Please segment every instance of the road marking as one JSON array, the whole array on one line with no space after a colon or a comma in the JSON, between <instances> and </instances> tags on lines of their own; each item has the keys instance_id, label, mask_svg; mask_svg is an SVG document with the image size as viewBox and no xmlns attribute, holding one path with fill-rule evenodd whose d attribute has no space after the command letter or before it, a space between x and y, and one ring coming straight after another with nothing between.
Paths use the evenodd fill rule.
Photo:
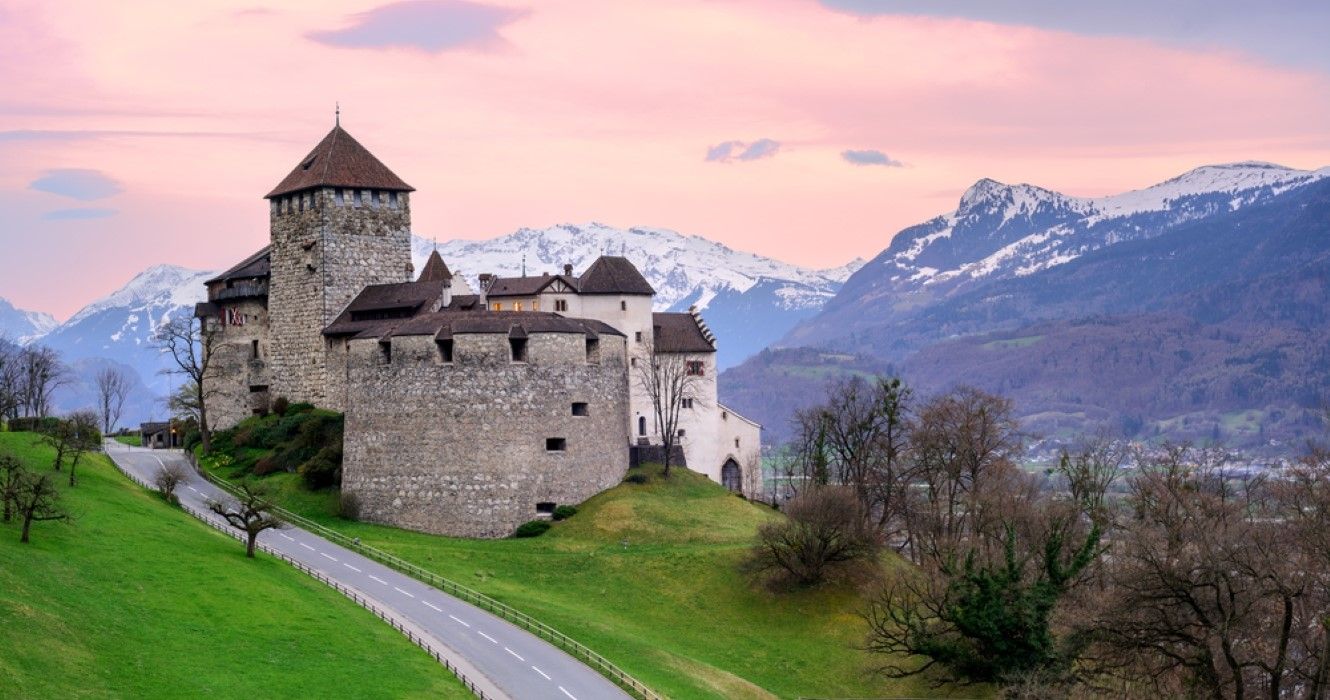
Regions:
<instances>
[{"instance_id":1,"label":"road marking","mask_svg":"<svg viewBox=\"0 0 1330 700\"><path fill-rule=\"evenodd\" d=\"M428 601L423 601L425 605L438 612L442 612L442 610Z\"/></svg>"},{"instance_id":2,"label":"road marking","mask_svg":"<svg viewBox=\"0 0 1330 700\"><path fill-rule=\"evenodd\" d=\"M497 640L491 637L482 631L478 631L478 634L485 638L493 643L498 644Z\"/></svg>"},{"instance_id":3,"label":"road marking","mask_svg":"<svg viewBox=\"0 0 1330 700\"><path fill-rule=\"evenodd\" d=\"M315 548L303 542L298 543L303 547L312 551L317 551Z\"/></svg>"},{"instance_id":4,"label":"road marking","mask_svg":"<svg viewBox=\"0 0 1330 700\"><path fill-rule=\"evenodd\" d=\"M534 665L530 667L537 673L543 677L547 680L551 680L551 677L549 676L540 669Z\"/></svg>"},{"instance_id":5,"label":"road marking","mask_svg":"<svg viewBox=\"0 0 1330 700\"><path fill-rule=\"evenodd\" d=\"M384 585L388 585L387 582L371 574L369 577L374 580Z\"/></svg>"},{"instance_id":6,"label":"road marking","mask_svg":"<svg viewBox=\"0 0 1330 700\"><path fill-rule=\"evenodd\" d=\"M278 533L278 534L289 541L294 541L294 539L284 533Z\"/></svg>"},{"instance_id":7,"label":"road marking","mask_svg":"<svg viewBox=\"0 0 1330 700\"><path fill-rule=\"evenodd\" d=\"M415 598L414 595L398 587L394 586L394 589L400 593L409 596L407 597Z\"/></svg>"},{"instance_id":8,"label":"road marking","mask_svg":"<svg viewBox=\"0 0 1330 700\"><path fill-rule=\"evenodd\" d=\"M449 614L449 617L460 624L468 628L472 627L470 624L453 615ZM481 634L484 635L483 631Z\"/></svg>"},{"instance_id":9,"label":"road marking","mask_svg":"<svg viewBox=\"0 0 1330 700\"><path fill-rule=\"evenodd\" d=\"M325 553L320 552L321 556L322 556L334 562L335 562L339 561L337 559Z\"/></svg>"},{"instance_id":10,"label":"road marking","mask_svg":"<svg viewBox=\"0 0 1330 700\"><path fill-rule=\"evenodd\" d=\"M198 493L198 491L196 488L191 486L187 486L188 489L193 492Z\"/></svg>"},{"instance_id":11,"label":"road marking","mask_svg":"<svg viewBox=\"0 0 1330 700\"><path fill-rule=\"evenodd\" d=\"M362 570L358 568L347 563L343 563L344 566L358 573L362 572L360 571Z\"/></svg>"},{"instance_id":12,"label":"road marking","mask_svg":"<svg viewBox=\"0 0 1330 700\"><path fill-rule=\"evenodd\" d=\"M572 700L577 700L575 696L574 696L561 686L558 686L559 690L566 696Z\"/></svg>"},{"instance_id":13,"label":"road marking","mask_svg":"<svg viewBox=\"0 0 1330 700\"><path fill-rule=\"evenodd\" d=\"M509 648L505 646L504 650L511 655L516 658L520 661L525 661L522 657L515 652Z\"/></svg>"}]
</instances>

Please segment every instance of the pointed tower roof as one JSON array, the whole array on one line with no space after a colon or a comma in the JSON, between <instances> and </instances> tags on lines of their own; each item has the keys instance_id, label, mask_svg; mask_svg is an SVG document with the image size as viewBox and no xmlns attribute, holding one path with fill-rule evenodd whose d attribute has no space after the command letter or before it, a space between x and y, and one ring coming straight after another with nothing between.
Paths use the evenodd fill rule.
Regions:
<instances>
[{"instance_id":1,"label":"pointed tower roof","mask_svg":"<svg viewBox=\"0 0 1330 700\"><path fill-rule=\"evenodd\" d=\"M341 127L337 125L324 138L265 198L271 198L310 188L325 186L372 189L409 192L414 190L388 168Z\"/></svg>"},{"instance_id":2,"label":"pointed tower roof","mask_svg":"<svg viewBox=\"0 0 1330 700\"><path fill-rule=\"evenodd\" d=\"M419 282L432 281L450 281L453 275L436 249L431 254L425 264L417 281Z\"/></svg>"}]
</instances>

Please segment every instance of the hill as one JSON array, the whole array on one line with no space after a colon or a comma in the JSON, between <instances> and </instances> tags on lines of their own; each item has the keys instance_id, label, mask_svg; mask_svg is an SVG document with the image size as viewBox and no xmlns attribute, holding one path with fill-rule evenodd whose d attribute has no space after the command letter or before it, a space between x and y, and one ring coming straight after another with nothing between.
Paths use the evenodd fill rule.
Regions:
<instances>
[{"instance_id":1,"label":"hill","mask_svg":"<svg viewBox=\"0 0 1330 700\"><path fill-rule=\"evenodd\" d=\"M922 680L890 681L871 675L874 659L856 648L866 631L857 613L863 601L857 589L833 586L776 595L751 584L737 570L758 525L776 516L768 508L746 502L699 475L678 469L667 482L654 473L648 485L622 484L579 505L579 513L534 539L472 540L436 536L346 520L334 516L337 492L305 492L295 474L279 473L265 478L280 489L282 503L303 515L503 601L577 639L656 690L674 698L877 697L896 695L946 696Z\"/></svg>"},{"instance_id":2,"label":"hill","mask_svg":"<svg viewBox=\"0 0 1330 700\"><path fill-rule=\"evenodd\" d=\"M1 696L37 698L133 697L138 698L220 697L471 698L447 671L383 622L334 591L271 557L245 560L242 546L129 482L101 455L91 455L80 467L79 487L62 489L63 504L77 517L73 524L44 523L34 526L31 544L20 544L16 523L0 526L0 649ZM36 471L49 472L51 453L28 433L0 433L0 452L15 453Z\"/></svg>"}]
</instances>

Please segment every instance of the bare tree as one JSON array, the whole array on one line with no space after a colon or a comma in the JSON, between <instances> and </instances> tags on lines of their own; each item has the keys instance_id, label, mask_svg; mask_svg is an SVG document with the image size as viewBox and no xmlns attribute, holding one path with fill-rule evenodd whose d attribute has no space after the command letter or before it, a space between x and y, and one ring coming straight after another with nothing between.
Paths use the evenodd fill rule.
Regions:
<instances>
[{"instance_id":1,"label":"bare tree","mask_svg":"<svg viewBox=\"0 0 1330 700\"><path fill-rule=\"evenodd\" d=\"M188 471L180 465L174 463L165 466L158 471L154 478L154 484L162 495L169 503L176 504L179 500L175 492L177 488L188 480Z\"/></svg>"},{"instance_id":2,"label":"bare tree","mask_svg":"<svg viewBox=\"0 0 1330 700\"><path fill-rule=\"evenodd\" d=\"M26 472L21 462L13 456L8 454L0 454L0 500L3 506L3 522L10 522L15 514L20 485Z\"/></svg>"},{"instance_id":3,"label":"bare tree","mask_svg":"<svg viewBox=\"0 0 1330 700\"><path fill-rule=\"evenodd\" d=\"M679 444L679 425L684 405L698 405L702 403L703 361L687 354L659 352L653 347L639 358L637 382L651 402L655 426L659 433L664 451L663 464L665 478L669 477L675 447Z\"/></svg>"},{"instance_id":4,"label":"bare tree","mask_svg":"<svg viewBox=\"0 0 1330 700\"><path fill-rule=\"evenodd\" d=\"M15 501L15 510L22 520L22 526L20 542L27 544L30 540L30 530L32 522L59 520L65 520L70 516L58 505L59 493L48 475L41 475L28 473L21 477Z\"/></svg>"},{"instance_id":5,"label":"bare tree","mask_svg":"<svg viewBox=\"0 0 1330 700\"><path fill-rule=\"evenodd\" d=\"M78 411L70 415L65 421L69 436L67 449L70 457L69 486L73 487L77 485L77 468L82 456L87 452L100 450L102 436L97 426L99 421L97 415L91 411Z\"/></svg>"},{"instance_id":6,"label":"bare tree","mask_svg":"<svg viewBox=\"0 0 1330 700\"><path fill-rule=\"evenodd\" d=\"M245 532L247 536L246 557L254 558L255 545L258 535L264 530L282 527L282 521L269 513L273 506L267 499L263 490L259 487L243 482L239 485L241 492L237 499L229 502L210 500L207 505L211 511L224 518L233 526Z\"/></svg>"},{"instance_id":7,"label":"bare tree","mask_svg":"<svg viewBox=\"0 0 1330 700\"><path fill-rule=\"evenodd\" d=\"M202 447L205 454L211 452L211 432L207 414L207 402L214 392L204 381L213 358L221 346L217 331L213 326L214 319L195 319L179 315L158 326L154 337L157 347L169 356L176 367L170 372L183 376L185 381L182 391L191 409L196 412Z\"/></svg>"},{"instance_id":8,"label":"bare tree","mask_svg":"<svg viewBox=\"0 0 1330 700\"><path fill-rule=\"evenodd\" d=\"M0 336L0 420L17 418L22 402L22 364L20 360L21 349L4 338Z\"/></svg>"},{"instance_id":9,"label":"bare tree","mask_svg":"<svg viewBox=\"0 0 1330 700\"><path fill-rule=\"evenodd\" d=\"M76 431L70 421L62 420L55 420L44 426L39 434L39 441L51 447L54 451L53 468L55 472L60 472L64 466L65 460L73 450L76 439Z\"/></svg>"},{"instance_id":10,"label":"bare tree","mask_svg":"<svg viewBox=\"0 0 1330 700\"><path fill-rule=\"evenodd\" d=\"M108 366L99 370L95 377L95 381L98 398L98 408L101 420L102 432L106 434L111 433L119 421L131 387L129 376L119 368Z\"/></svg>"},{"instance_id":11,"label":"bare tree","mask_svg":"<svg viewBox=\"0 0 1330 700\"><path fill-rule=\"evenodd\" d=\"M880 549L880 538L868 522L863 503L849 486L823 486L805 490L789 501L784 510L786 517L778 522L765 524L759 528L757 541L745 566L754 573L775 573L803 586L819 583L834 569L857 563L874 562Z\"/></svg>"},{"instance_id":12,"label":"bare tree","mask_svg":"<svg viewBox=\"0 0 1330 700\"><path fill-rule=\"evenodd\" d=\"M20 366L19 389L20 403L24 415L43 418L50 414L52 397L55 390L67 382L68 374L57 353L48 347L40 346L30 346L20 351L18 359Z\"/></svg>"}]
</instances>

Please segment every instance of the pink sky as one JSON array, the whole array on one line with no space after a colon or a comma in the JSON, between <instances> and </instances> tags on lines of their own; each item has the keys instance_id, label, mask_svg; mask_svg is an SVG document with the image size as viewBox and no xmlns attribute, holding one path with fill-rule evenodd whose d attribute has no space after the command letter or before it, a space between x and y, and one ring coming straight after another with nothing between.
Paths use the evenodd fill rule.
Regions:
<instances>
[{"instance_id":1,"label":"pink sky","mask_svg":"<svg viewBox=\"0 0 1330 700\"><path fill-rule=\"evenodd\" d=\"M899 229L952 209L961 192L979 177L1034 183L1074 195L1101 195L1149 185L1202 164L1257 159L1308 169L1330 164L1330 76L1315 66L1291 66L1225 46L1184 47L1124 36L1096 36L954 18L845 14L808 0L550 1L471 6L451 0L429 0L382 9L383 4L326 0L236 11L229 2L54 3L0 1L0 298L63 318L154 262L223 268L267 242L267 209L261 198L331 127L334 100L342 102L342 125L419 191L413 200L414 233L442 239L495 237L522 227L589 221L670 228L803 265L829 267L878 253ZM846 150L877 151L902 165L854 165L840 155ZM736 156L762 138L780 143L773 153L749 161ZM708 148L738 141L728 160L707 160Z\"/></svg>"}]
</instances>

